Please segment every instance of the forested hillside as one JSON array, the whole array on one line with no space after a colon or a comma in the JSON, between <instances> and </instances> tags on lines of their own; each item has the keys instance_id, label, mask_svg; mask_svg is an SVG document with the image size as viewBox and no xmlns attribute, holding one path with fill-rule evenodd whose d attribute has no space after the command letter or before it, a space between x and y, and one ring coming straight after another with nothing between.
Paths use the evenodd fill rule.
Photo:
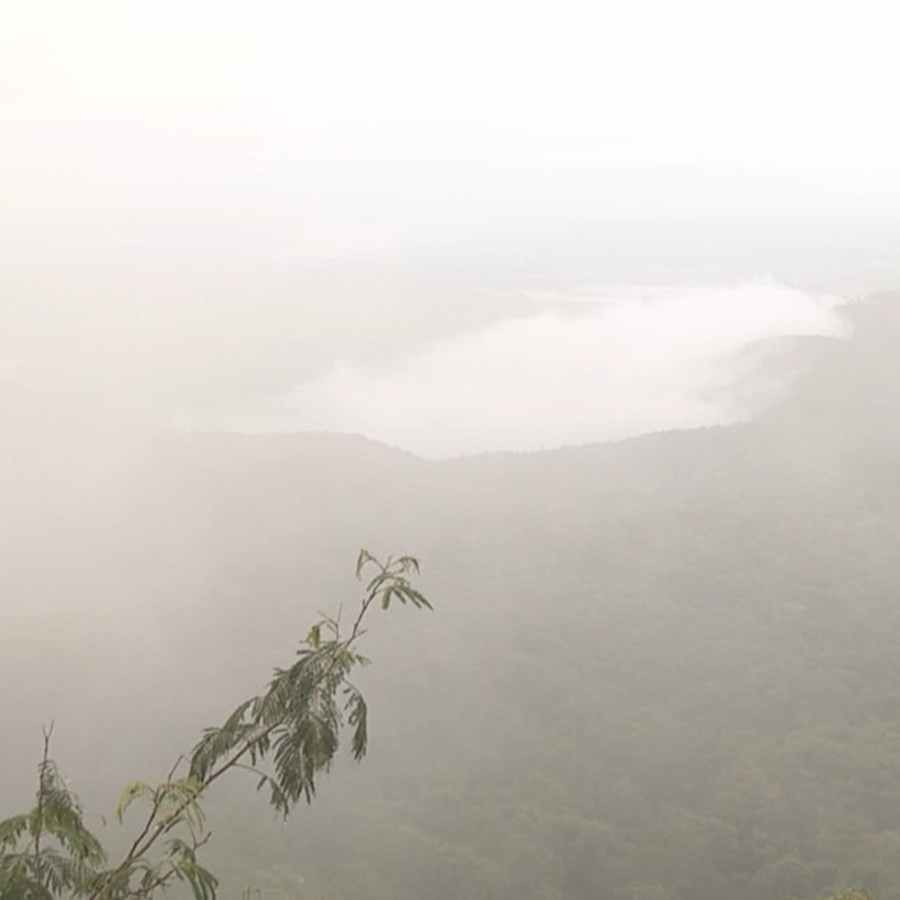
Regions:
<instances>
[{"instance_id":1,"label":"forested hillside","mask_svg":"<svg viewBox=\"0 0 900 900\"><path fill-rule=\"evenodd\" d=\"M900 899L900 421L898 411L900 299L884 298L858 307L851 342L807 341L792 350L808 372L789 396L748 425L653 435L616 444L428 462L355 436L167 435L96 426L66 403L65 412L7 392L14 437L2 450L3 652L0 663L4 764L0 773L0 818L26 803L42 720L56 719L57 755L93 813L108 813L126 780L160 775L203 725L219 720L236 696L265 682L271 658L292 651L316 611L355 596L352 563L357 547L415 552L436 611L370 634L374 666L364 677L371 708L370 757L363 767L343 762L314 805L283 824L271 818L249 784L214 798L209 865L223 877L223 897L250 887L275 895L342 900L787 900L811 900L848 885L867 887L880 900Z\"/></svg>"}]
</instances>

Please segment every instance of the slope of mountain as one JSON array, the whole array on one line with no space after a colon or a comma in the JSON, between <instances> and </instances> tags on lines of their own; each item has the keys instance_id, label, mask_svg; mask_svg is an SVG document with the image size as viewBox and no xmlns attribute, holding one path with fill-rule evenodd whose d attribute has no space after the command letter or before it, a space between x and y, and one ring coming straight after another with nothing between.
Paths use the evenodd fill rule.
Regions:
<instances>
[{"instance_id":1,"label":"slope of mountain","mask_svg":"<svg viewBox=\"0 0 900 900\"><path fill-rule=\"evenodd\" d=\"M842 883L864 884L883 898L900 898L900 560L900 429L897 414L899 300L883 298L857 307L853 341L802 345L804 375L790 396L748 425L652 435L624 442L529 454L497 454L437 464L352 436L119 435L45 437L36 455L25 436L6 452L3 591L2 710L6 743L0 797L21 800L41 720L56 716L59 755L94 807L107 809L124 780L158 771L237 696L264 681L269 665L289 658L315 611L355 597L351 568L357 547L415 552L424 562L423 583L438 609L432 616L392 614L369 635L372 754L362 767L342 766L316 803L285 826L269 821L262 803L237 786L217 797L214 857L232 895L249 886L303 897L675 900L809 900Z\"/></svg>"}]
</instances>

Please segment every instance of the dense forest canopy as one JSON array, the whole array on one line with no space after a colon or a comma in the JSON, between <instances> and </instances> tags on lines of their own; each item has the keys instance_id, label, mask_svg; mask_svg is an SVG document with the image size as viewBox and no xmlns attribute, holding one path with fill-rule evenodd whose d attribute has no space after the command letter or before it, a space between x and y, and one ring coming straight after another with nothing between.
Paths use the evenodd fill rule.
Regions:
<instances>
[{"instance_id":1,"label":"dense forest canopy","mask_svg":"<svg viewBox=\"0 0 900 900\"><path fill-rule=\"evenodd\" d=\"M97 429L10 396L12 438L3 448L3 596L4 651L0 660L4 744L0 818L28 805L40 723L56 719L56 751L99 832L121 785L136 777L164 776L173 748L189 748L197 726L222 720L233 697L256 689L260 670L291 645L319 608L333 608L353 585L345 560L354 547L412 547L429 562L429 594L442 613L404 623L404 638L378 626L369 634L371 655L382 661L360 679L374 709L370 758L362 769L340 762L315 804L288 822L244 812L254 785L233 785L210 803L209 864L230 896L250 888L268 897L513 900L812 900L853 886L880 900L900 899L900 422L896 415L900 299L886 296L855 307L852 341L805 340L789 350L809 374L787 399L746 425L652 435L616 444L430 462L354 436L173 435Z\"/></svg>"}]
</instances>

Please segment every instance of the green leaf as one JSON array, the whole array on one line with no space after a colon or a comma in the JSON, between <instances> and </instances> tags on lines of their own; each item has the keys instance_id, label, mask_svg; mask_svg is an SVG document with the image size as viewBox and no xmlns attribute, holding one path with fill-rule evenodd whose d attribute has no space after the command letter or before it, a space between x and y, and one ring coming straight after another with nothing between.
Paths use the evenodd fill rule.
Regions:
<instances>
[{"instance_id":1,"label":"green leaf","mask_svg":"<svg viewBox=\"0 0 900 900\"><path fill-rule=\"evenodd\" d=\"M123 821L124 814L132 803L139 798L144 798L155 799L155 791L151 786L143 782L137 781L127 784L121 794L116 809L116 815L120 823Z\"/></svg>"},{"instance_id":2,"label":"green leaf","mask_svg":"<svg viewBox=\"0 0 900 900\"><path fill-rule=\"evenodd\" d=\"M356 565L356 577L360 578L363 570L368 563L375 561L373 556L364 548L362 548L359 553Z\"/></svg>"}]
</instances>

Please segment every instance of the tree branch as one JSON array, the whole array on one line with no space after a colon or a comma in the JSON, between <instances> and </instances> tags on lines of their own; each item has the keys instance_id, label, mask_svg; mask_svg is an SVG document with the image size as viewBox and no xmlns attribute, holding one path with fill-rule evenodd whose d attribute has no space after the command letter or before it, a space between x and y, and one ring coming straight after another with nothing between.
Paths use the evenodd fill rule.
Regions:
<instances>
[{"instance_id":1,"label":"tree branch","mask_svg":"<svg viewBox=\"0 0 900 900\"><path fill-rule=\"evenodd\" d=\"M35 830L34 836L33 867L36 880L42 885L40 858L41 854L41 840L44 829L44 812L47 789L47 779L50 765L49 754L49 747L54 727L52 720L49 727L42 727L43 739L43 751L42 758L39 768L39 782L37 798Z\"/></svg>"}]
</instances>

